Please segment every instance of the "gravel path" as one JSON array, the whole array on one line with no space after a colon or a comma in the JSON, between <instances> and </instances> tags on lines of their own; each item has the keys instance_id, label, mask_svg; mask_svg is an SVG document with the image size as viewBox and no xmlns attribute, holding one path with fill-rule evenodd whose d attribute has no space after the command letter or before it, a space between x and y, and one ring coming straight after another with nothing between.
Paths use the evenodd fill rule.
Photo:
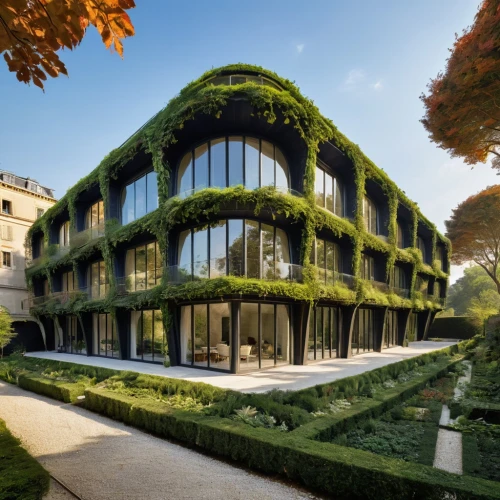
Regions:
<instances>
[{"instance_id":1,"label":"gravel path","mask_svg":"<svg viewBox=\"0 0 500 500\"><path fill-rule=\"evenodd\" d=\"M435 467L452 473L459 474L463 474L462 465L462 436L460 432L451 431L446 429L439 429L436 447L436 452L433 465Z\"/></svg>"},{"instance_id":2,"label":"gravel path","mask_svg":"<svg viewBox=\"0 0 500 500\"><path fill-rule=\"evenodd\" d=\"M0 418L4 419L10 431L19 438L31 454L38 459L47 470L85 500L148 499L235 499L248 500L317 498L310 494L269 478L257 475L149 435L130 427L71 405L60 403L7 384L0 382ZM70 498L61 488L55 487L47 497L56 500Z\"/></svg>"}]
</instances>

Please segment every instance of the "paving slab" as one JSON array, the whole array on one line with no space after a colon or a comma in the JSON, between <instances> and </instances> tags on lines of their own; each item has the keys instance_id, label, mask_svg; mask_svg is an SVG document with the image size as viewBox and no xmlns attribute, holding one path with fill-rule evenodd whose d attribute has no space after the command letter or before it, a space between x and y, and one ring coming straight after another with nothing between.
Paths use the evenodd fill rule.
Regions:
<instances>
[{"instance_id":1,"label":"paving slab","mask_svg":"<svg viewBox=\"0 0 500 500\"><path fill-rule=\"evenodd\" d=\"M393 363L447 347L457 342L450 342L420 341L410 343L408 347L396 347L384 350L380 353L372 352L358 355L349 359L335 359L312 362L307 365L286 365L257 372L236 375L187 367L166 367L156 364L93 356L85 356L43 351L25 354L26 356L70 362L119 370L128 370L142 373L207 383L215 386L239 391L247 393L252 392L262 393L272 389L293 390L299 390L350 376L360 374Z\"/></svg>"}]
</instances>

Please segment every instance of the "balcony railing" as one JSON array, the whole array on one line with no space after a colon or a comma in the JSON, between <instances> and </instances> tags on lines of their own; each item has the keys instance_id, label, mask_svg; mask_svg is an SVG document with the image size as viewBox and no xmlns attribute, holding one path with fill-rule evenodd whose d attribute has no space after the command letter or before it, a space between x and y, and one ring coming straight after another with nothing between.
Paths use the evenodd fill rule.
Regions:
<instances>
[{"instance_id":1,"label":"balcony railing","mask_svg":"<svg viewBox=\"0 0 500 500\"><path fill-rule=\"evenodd\" d=\"M251 278L274 281L279 280L298 282L302 282L302 266L288 263L272 261L262 261L250 259L245 260L220 258L202 261L198 261L188 265L182 266L176 265L167 267L167 274L169 283L177 284L204 279L210 279L227 276L244 276Z\"/></svg>"},{"instance_id":2,"label":"balcony railing","mask_svg":"<svg viewBox=\"0 0 500 500\"><path fill-rule=\"evenodd\" d=\"M52 254L50 258L55 260L60 258L68 254L70 250L70 246L65 246L57 244L54 249Z\"/></svg>"},{"instance_id":3,"label":"balcony railing","mask_svg":"<svg viewBox=\"0 0 500 500\"><path fill-rule=\"evenodd\" d=\"M206 186L201 186L196 188L183 191L176 195L182 200L187 198L198 192L199 192L205 189L210 189ZM281 194L290 194L294 196L302 197L302 193L293 189L287 188L289 187L276 186L275 191ZM260 188L255 188L258 189Z\"/></svg>"},{"instance_id":4,"label":"balcony railing","mask_svg":"<svg viewBox=\"0 0 500 500\"><path fill-rule=\"evenodd\" d=\"M318 268L318 277L321 282L327 285L334 285L340 283L344 284L349 288L354 289L355 285L355 280L354 276L334 271L321 268Z\"/></svg>"},{"instance_id":5,"label":"balcony railing","mask_svg":"<svg viewBox=\"0 0 500 500\"><path fill-rule=\"evenodd\" d=\"M139 278L136 274L136 276L123 277L119 277L115 278L116 286L116 293L119 295L124 295L135 292L140 291L144 291L153 288L161 283L161 276L156 275L156 279L148 281L146 278ZM155 278L154 274L152 278Z\"/></svg>"},{"instance_id":6,"label":"balcony railing","mask_svg":"<svg viewBox=\"0 0 500 500\"><path fill-rule=\"evenodd\" d=\"M399 296L400 298L407 299L409 298L409 290L407 289L395 287L390 287L390 289L391 293L392 293Z\"/></svg>"},{"instance_id":7,"label":"balcony railing","mask_svg":"<svg viewBox=\"0 0 500 500\"><path fill-rule=\"evenodd\" d=\"M103 299L108 295L109 290L109 286L106 282L105 284L93 285L89 287L83 288L80 290L84 293L88 294L88 298L92 300Z\"/></svg>"},{"instance_id":8,"label":"balcony railing","mask_svg":"<svg viewBox=\"0 0 500 500\"><path fill-rule=\"evenodd\" d=\"M391 290L388 284L384 282L374 281L376 280L370 280L370 283L373 287L375 289L382 292L386 293L390 293Z\"/></svg>"},{"instance_id":9,"label":"balcony railing","mask_svg":"<svg viewBox=\"0 0 500 500\"><path fill-rule=\"evenodd\" d=\"M55 292L47 295L39 296L31 296L23 300L22 307L23 310L28 310L34 307L38 307L46 304L51 302L55 302L64 305L73 299L78 297L84 299L87 295L87 289L82 289L80 290L76 290L60 292Z\"/></svg>"},{"instance_id":10,"label":"balcony railing","mask_svg":"<svg viewBox=\"0 0 500 500\"><path fill-rule=\"evenodd\" d=\"M105 226L104 222L100 224L76 233L72 233L70 240L70 248L77 248L83 246L93 240L104 236Z\"/></svg>"}]
</instances>

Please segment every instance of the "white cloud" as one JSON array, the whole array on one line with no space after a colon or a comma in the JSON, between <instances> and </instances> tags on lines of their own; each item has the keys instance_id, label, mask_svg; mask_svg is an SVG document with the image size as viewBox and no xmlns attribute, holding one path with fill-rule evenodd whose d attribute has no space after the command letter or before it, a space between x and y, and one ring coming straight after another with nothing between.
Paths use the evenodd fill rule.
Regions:
<instances>
[{"instance_id":1,"label":"white cloud","mask_svg":"<svg viewBox=\"0 0 500 500\"><path fill-rule=\"evenodd\" d=\"M302 44L297 44L296 47L297 53L300 54L302 53L305 46L305 44L301 43Z\"/></svg>"},{"instance_id":2,"label":"white cloud","mask_svg":"<svg viewBox=\"0 0 500 500\"><path fill-rule=\"evenodd\" d=\"M359 84L363 81L365 80L366 76L364 71L359 69L354 69L350 71L344 83L345 87L353 87Z\"/></svg>"},{"instance_id":3,"label":"white cloud","mask_svg":"<svg viewBox=\"0 0 500 500\"><path fill-rule=\"evenodd\" d=\"M383 89L383 85L381 80L379 80L374 84L372 86L375 91L381 91Z\"/></svg>"}]
</instances>

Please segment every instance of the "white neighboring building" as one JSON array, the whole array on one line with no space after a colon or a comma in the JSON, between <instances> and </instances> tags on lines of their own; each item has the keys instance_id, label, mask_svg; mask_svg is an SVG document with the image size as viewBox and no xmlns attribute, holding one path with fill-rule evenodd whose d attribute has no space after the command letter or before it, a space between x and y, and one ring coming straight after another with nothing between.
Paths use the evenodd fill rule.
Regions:
<instances>
[{"instance_id":1,"label":"white neighboring building","mask_svg":"<svg viewBox=\"0 0 500 500\"><path fill-rule=\"evenodd\" d=\"M26 341L35 341L39 346L43 339L39 328L27 309L23 309L23 301L28 298L28 294L25 278L25 239L27 231L34 222L39 217L56 202L51 189L42 186L35 180L28 178L23 178L9 172L0 170L0 304L8 309L14 320L14 329L19 333L16 342L26 345Z\"/></svg>"}]
</instances>

